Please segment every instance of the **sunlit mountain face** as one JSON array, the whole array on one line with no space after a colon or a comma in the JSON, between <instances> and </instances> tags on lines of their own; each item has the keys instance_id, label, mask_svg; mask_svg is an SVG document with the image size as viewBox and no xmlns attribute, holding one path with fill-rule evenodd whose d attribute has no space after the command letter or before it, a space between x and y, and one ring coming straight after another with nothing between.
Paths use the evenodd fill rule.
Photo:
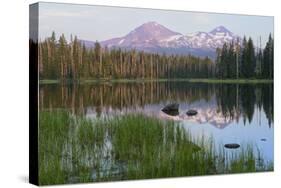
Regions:
<instances>
[{"instance_id":1,"label":"sunlit mountain face","mask_svg":"<svg viewBox=\"0 0 281 188\"><path fill-rule=\"evenodd\" d=\"M102 41L100 42L103 47L113 48L130 49L143 50L143 51L160 53L173 54L190 54L200 56L207 56L214 57L216 48L221 47L225 43L236 42L242 39L237 35L233 33L223 26L219 26L210 31L199 31L194 33L184 34L171 30L164 26L156 22L147 22L129 32L127 35ZM91 41L81 40L87 47L94 47L94 42Z\"/></svg>"}]
</instances>

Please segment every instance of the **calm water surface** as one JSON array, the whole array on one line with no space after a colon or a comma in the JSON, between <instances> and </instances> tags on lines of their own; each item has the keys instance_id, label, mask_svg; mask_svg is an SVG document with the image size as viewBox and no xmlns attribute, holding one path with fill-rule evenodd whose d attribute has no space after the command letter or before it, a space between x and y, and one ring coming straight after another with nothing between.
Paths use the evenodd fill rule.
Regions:
<instances>
[{"instance_id":1,"label":"calm water surface","mask_svg":"<svg viewBox=\"0 0 281 188\"><path fill-rule=\"evenodd\" d=\"M254 147L256 154L260 152L266 161L273 161L273 147L274 133L273 110L273 84L214 84L179 82L147 82L143 83L101 83L74 85L76 84L64 85L55 84L45 85L40 85L40 109L68 109L72 114L81 115L91 118L104 117L111 117L119 115L124 115L128 113L140 113L166 120L170 119L181 123L195 138L204 135L208 137L212 137L217 147L227 143L237 143L241 145L252 144ZM179 103L179 115L173 116L164 113L161 110L164 106L171 103ZM191 117L186 115L187 110L192 109L199 111L197 115Z\"/></svg>"}]
</instances>

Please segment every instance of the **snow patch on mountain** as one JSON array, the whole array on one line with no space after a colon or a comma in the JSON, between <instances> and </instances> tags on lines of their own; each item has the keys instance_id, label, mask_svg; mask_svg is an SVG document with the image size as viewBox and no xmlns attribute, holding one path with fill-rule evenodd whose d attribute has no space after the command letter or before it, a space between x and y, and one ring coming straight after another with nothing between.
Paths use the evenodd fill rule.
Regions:
<instances>
[{"instance_id":1,"label":"snow patch on mountain","mask_svg":"<svg viewBox=\"0 0 281 188\"><path fill-rule=\"evenodd\" d=\"M133 30L123 37L103 41L100 43L104 46L113 47L139 48L143 49L148 48L174 48L201 49L205 49L214 50L219 47L222 47L223 43L228 42L234 41L240 38L239 36L235 35L223 26L220 26L215 28L209 32L205 32L201 31L185 35L173 31L156 22L149 22L141 25Z\"/></svg>"},{"instance_id":2,"label":"snow patch on mountain","mask_svg":"<svg viewBox=\"0 0 281 188\"><path fill-rule=\"evenodd\" d=\"M119 45L123 43L124 41L124 39L121 39L118 43Z\"/></svg>"},{"instance_id":3,"label":"snow patch on mountain","mask_svg":"<svg viewBox=\"0 0 281 188\"><path fill-rule=\"evenodd\" d=\"M171 30L160 24L156 22L147 22L136 28L123 37L114 38L99 42L103 47L108 46L106 47L110 48L133 49L142 50L147 52L173 54L190 54L198 56L208 56L214 59L216 48L221 48L224 43L237 42L237 40L241 40L241 38L230 31L223 26L219 26L208 32L201 31L187 34L182 34ZM94 42L84 41L87 47L94 47Z\"/></svg>"}]
</instances>

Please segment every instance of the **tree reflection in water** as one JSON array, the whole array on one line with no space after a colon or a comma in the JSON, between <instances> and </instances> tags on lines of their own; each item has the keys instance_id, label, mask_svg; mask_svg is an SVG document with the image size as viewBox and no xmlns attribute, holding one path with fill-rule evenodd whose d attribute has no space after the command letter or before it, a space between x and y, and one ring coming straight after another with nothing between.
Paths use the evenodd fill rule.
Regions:
<instances>
[{"instance_id":1,"label":"tree reflection in water","mask_svg":"<svg viewBox=\"0 0 281 188\"><path fill-rule=\"evenodd\" d=\"M263 110L268 121L268 126L271 127L273 120L273 84L215 84L199 83L177 82L138 82L134 83L104 83L82 84L67 84L69 85L52 84L40 85L39 99L40 105L39 109L48 109L50 110L59 108L68 109L72 114L85 115L90 111L95 112L97 116L114 112L119 113L131 111L134 112L139 109L149 106L158 105L160 109L167 104L175 102L181 104L187 104L192 105L197 104L198 115L191 117L187 117L180 113L175 119L180 118L192 120L197 120L202 122L207 121L210 123L217 123L219 128L223 128L228 121L234 121L238 122L239 118L243 118L244 123L252 121L255 108L259 111ZM201 113L201 119L198 119ZM155 110L160 111L157 107Z\"/></svg>"}]
</instances>

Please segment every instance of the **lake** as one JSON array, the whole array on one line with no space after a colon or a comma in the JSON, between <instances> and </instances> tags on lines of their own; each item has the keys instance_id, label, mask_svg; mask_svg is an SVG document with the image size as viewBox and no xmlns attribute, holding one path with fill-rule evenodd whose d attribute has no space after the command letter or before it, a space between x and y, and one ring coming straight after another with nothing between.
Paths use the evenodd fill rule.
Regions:
<instances>
[{"instance_id":1,"label":"lake","mask_svg":"<svg viewBox=\"0 0 281 188\"><path fill-rule=\"evenodd\" d=\"M77 84L40 84L39 93L39 124L40 128L39 137L39 145L41 184L58 183L73 183L97 181L137 179L236 173L248 172L273 171L274 161L273 84L228 84L192 83L184 81L155 82L108 82ZM162 110L165 106L175 103L179 105L178 111L171 113ZM195 110L198 114L191 116L187 115L188 110ZM235 144L238 148L225 148L225 144Z\"/></svg>"},{"instance_id":2,"label":"lake","mask_svg":"<svg viewBox=\"0 0 281 188\"><path fill-rule=\"evenodd\" d=\"M229 143L248 144L252 144L256 154L261 154L266 161L273 161L274 135L273 108L273 84L219 84L197 83L192 83L184 82L146 82L124 83L109 83L73 84L64 85L56 84L50 84L40 85L39 100L40 110L65 109L71 113L93 119L101 117L109 117L120 116L133 113L140 113L148 116L152 116L164 120L171 120L179 122L188 131L195 137L200 137L204 135L213 139L216 146ZM179 103L179 115L170 115L165 113L160 109L171 103ZM197 110L198 114L194 116L187 116L186 112L191 109Z\"/></svg>"}]
</instances>

